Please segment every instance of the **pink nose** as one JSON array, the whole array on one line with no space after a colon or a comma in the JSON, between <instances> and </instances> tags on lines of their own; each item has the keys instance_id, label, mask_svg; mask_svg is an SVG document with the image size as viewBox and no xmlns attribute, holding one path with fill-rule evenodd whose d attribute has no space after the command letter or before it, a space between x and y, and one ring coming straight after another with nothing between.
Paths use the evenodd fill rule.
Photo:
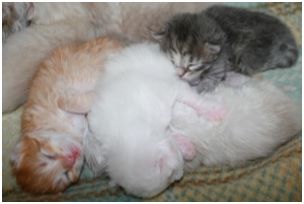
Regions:
<instances>
[{"instance_id":1,"label":"pink nose","mask_svg":"<svg viewBox=\"0 0 304 204\"><path fill-rule=\"evenodd\" d=\"M64 163L67 168L72 168L74 165L77 159L80 155L80 149L79 149L75 147L73 147L70 153L71 154L66 155L64 158Z\"/></svg>"},{"instance_id":2,"label":"pink nose","mask_svg":"<svg viewBox=\"0 0 304 204\"><path fill-rule=\"evenodd\" d=\"M185 75L186 71L186 69L182 67L178 67L176 71L177 71L177 75L181 77L183 77Z\"/></svg>"}]
</instances>

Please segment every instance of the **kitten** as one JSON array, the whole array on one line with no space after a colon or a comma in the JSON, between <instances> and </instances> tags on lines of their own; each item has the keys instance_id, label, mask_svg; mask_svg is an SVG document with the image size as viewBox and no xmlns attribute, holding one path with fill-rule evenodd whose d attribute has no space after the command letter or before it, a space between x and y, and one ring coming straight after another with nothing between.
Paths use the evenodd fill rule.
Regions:
<instances>
[{"instance_id":1,"label":"kitten","mask_svg":"<svg viewBox=\"0 0 304 204\"><path fill-rule=\"evenodd\" d=\"M187 84L176 76L173 64L161 51L158 45L146 44L133 45L124 49L106 62L104 72L96 85L96 97L88 117L91 133L85 140L85 157L91 169L97 174L107 171L113 183L123 187L129 193L141 197L152 197L164 190L169 184L181 178L185 169L194 168L200 164L211 165L235 164L262 156L266 156L278 146L300 131L301 127L301 115L295 104L286 96L270 84L262 81L258 81L247 77L233 78L228 73L226 84L218 87L214 92L200 95Z\"/></svg>"},{"instance_id":2,"label":"kitten","mask_svg":"<svg viewBox=\"0 0 304 204\"><path fill-rule=\"evenodd\" d=\"M192 160L187 160L184 167L188 170L192 170L196 168L201 164L208 166L221 165L227 165L234 166L242 164L247 161L266 156L273 152L275 148L284 143L301 131L301 105L295 103L280 90L267 81L251 78L232 72L228 72L226 80L212 92L202 94L200 99L193 102L185 98L184 100L177 100L172 111L172 118L170 126L174 131L188 137L195 146L197 154Z\"/></svg>"},{"instance_id":3,"label":"kitten","mask_svg":"<svg viewBox=\"0 0 304 204\"><path fill-rule=\"evenodd\" d=\"M194 14L187 13L179 14L170 19L161 31L154 33L154 37L158 40L164 52L169 56L176 68L179 76L197 88L198 92L211 90L221 81L225 79L225 75L227 71L235 71L249 75L270 69L289 67L295 63L298 55L297 47L293 36L289 29L281 21L274 17L260 12L256 12L243 9L223 6L213 6L204 11Z\"/></svg>"},{"instance_id":4,"label":"kitten","mask_svg":"<svg viewBox=\"0 0 304 204\"><path fill-rule=\"evenodd\" d=\"M3 93L2 112L8 112L12 111L17 107L24 103L27 97L27 91L29 86L29 82L35 73L38 63L44 59L53 49L60 45L78 41L84 41L104 35L110 32L120 33L134 42L145 40L151 40L149 28L153 28L158 29L166 19L181 11L193 12L197 12L215 3L115 3L101 2L85 3L77 2L71 3L43 2L34 2L31 18L31 25L20 31L9 36L3 46Z\"/></svg>"},{"instance_id":5,"label":"kitten","mask_svg":"<svg viewBox=\"0 0 304 204\"><path fill-rule=\"evenodd\" d=\"M167 183L180 179L183 173L183 161L182 154L177 151L177 146L174 141L168 140L169 136L166 130L166 126L170 122L171 116L170 110L175 97L179 90L174 86L168 87L167 84L174 85L176 84L179 89L183 84L174 74L174 68L170 61L160 51L156 45L153 46L144 44L142 45L134 45L126 48L120 54L109 59L105 66L105 70L96 87L96 98L88 117L91 134L85 138L85 158L93 172L98 175L106 171L109 175L113 183L120 185L128 192L134 195L145 197L149 197L155 195L167 187Z\"/></svg>"},{"instance_id":6,"label":"kitten","mask_svg":"<svg viewBox=\"0 0 304 204\"><path fill-rule=\"evenodd\" d=\"M105 61L108 56L120 49L120 42L116 40L108 38L100 38L83 44L77 43L56 49L49 57L40 64L37 72L35 75L30 87L28 100L25 105L21 120L22 121L21 136L16 146L11 158L14 173L18 184L26 191L35 193L58 192L65 190L70 184L77 181L83 164L83 148L82 140L87 131L87 122L85 114L90 110L92 101L94 97L94 89L97 78L101 72Z\"/></svg>"}]
</instances>

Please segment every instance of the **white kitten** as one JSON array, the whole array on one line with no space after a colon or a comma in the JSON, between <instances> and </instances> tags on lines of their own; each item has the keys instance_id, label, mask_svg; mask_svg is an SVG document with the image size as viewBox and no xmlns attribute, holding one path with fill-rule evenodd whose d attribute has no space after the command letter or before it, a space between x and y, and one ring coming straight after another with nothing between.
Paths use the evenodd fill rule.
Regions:
<instances>
[{"instance_id":1,"label":"white kitten","mask_svg":"<svg viewBox=\"0 0 304 204\"><path fill-rule=\"evenodd\" d=\"M227 81L226 86L220 86L215 92L200 96L190 89L186 83L178 79L170 62L159 50L155 45L142 44L128 47L108 62L98 85L96 101L88 118L92 134L87 137L85 151L86 159L93 170L97 174L105 170L114 182L121 186L129 193L143 197L151 197L165 189L169 184L183 177L184 161L186 161L187 166L194 167L201 163L206 164L232 164L266 155L279 145L297 133L301 128L296 106L285 96L270 84L247 78L238 78L239 82Z\"/></svg>"},{"instance_id":2,"label":"white kitten","mask_svg":"<svg viewBox=\"0 0 304 204\"><path fill-rule=\"evenodd\" d=\"M88 138L95 136L94 140L99 141L102 145L98 147L94 141L93 144L95 148L91 148L90 141L87 141L87 147L85 151L86 159L93 170L97 173L102 172L105 166L111 178L115 182L126 189L130 193L140 196L153 196L168 186L167 185L175 180L180 179L183 174L183 159L181 154L175 141L170 139L170 134L167 129L167 127L171 119L171 108L179 91L184 84L174 75L174 68L170 61L160 52L157 46L143 44L130 47L126 49L119 55L115 57L106 64L104 72L97 89L98 98L97 102L88 116L92 134Z\"/></svg>"},{"instance_id":3,"label":"white kitten","mask_svg":"<svg viewBox=\"0 0 304 204\"><path fill-rule=\"evenodd\" d=\"M196 147L197 153L195 159L187 162L186 166L192 169L197 167L200 164L209 165L236 165L252 159L266 156L274 150L275 148L300 132L301 128L301 116L300 105L296 105L292 100L285 95L278 89L268 82L246 77L238 74L229 73L226 81L222 84L213 92L202 94L200 98L194 102L188 99L179 100L175 103L172 114L171 128L178 132L183 136L187 136Z\"/></svg>"}]
</instances>

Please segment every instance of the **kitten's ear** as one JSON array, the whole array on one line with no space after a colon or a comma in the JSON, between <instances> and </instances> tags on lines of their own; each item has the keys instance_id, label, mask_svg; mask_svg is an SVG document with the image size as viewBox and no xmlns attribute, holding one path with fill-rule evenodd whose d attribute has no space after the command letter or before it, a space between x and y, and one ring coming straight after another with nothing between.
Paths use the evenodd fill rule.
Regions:
<instances>
[{"instance_id":1,"label":"kitten's ear","mask_svg":"<svg viewBox=\"0 0 304 204\"><path fill-rule=\"evenodd\" d=\"M151 31L151 34L154 40L159 41L164 38L165 34L166 34L166 30L160 30L162 31L154 32L156 31Z\"/></svg>"},{"instance_id":2,"label":"kitten's ear","mask_svg":"<svg viewBox=\"0 0 304 204\"><path fill-rule=\"evenodd\" d=\"M217 44L213 44L206 42L204 45L204 49L209 53L214 54L218 54L221 50L221 46Z\"/></svg>"},{"instance_id":3,"label":"kitten's ear","mask_svg":"<svg viewBox=\"0 0 304 204\"><path fill-rule=\"evenodd\" d=\"M166 23L161 29L157 28L155 28L149 27L150 32L154 40L159 41L164 38L164 37L168 32L169 23Z\"/></svg>"},{"instance_id":4,"label":"kitten's ear","mask_svg":"<svg viewBox=\"0 0 304 204\"><path fill-rule=\"evenodd\" d=\"M191 140L187 137L181 134L174 134L173 137L181 152L183 156L184 160L189 161L193 160L195 158L196 154L196 149L194 145Z\"/></svg>"},{"instance_id":5,"label":"kitten's ear","mask_svg":"<svg viewBox=\"0 0 304 204\"><path fill-rule=\"evenodd\" d=\"M30 138L25 138L25 139L18 141L16 145L12 151L10 159L10 162L13 168L13 169L17 169L20 167L21 161L22 163L24 153L27 152L32 151L38 148L39 148L39 143L36 139Z\"/></svg>"}]
</instances>

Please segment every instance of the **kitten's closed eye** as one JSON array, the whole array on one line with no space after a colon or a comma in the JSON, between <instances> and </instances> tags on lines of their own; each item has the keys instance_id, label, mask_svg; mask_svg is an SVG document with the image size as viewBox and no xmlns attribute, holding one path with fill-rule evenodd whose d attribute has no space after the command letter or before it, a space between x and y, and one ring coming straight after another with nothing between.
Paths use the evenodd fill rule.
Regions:
<instances>
[{"instance_id":1,"label":"kitten's closed eye","mask_svg":"<svg viewBox=\"0 0 304 204\"><path fill-rule=\"evenodd\" d=\"M46 158L50 160L54 160L58 158L58 155L56 154L47 153L43 151L41 151L41 154Z\"/></svg>"},{"instance_id":2,"label":"kitten's closed eye","mask_svg":"<svg viewBox=\"0 0 304 204\"><path fill-rule=\"evenodd\" d=\"M199 69L203 67L205 65L201 64L190 64L189 63L188 68L190 71L194 71Z\"/></svg>"}]
</instances>

